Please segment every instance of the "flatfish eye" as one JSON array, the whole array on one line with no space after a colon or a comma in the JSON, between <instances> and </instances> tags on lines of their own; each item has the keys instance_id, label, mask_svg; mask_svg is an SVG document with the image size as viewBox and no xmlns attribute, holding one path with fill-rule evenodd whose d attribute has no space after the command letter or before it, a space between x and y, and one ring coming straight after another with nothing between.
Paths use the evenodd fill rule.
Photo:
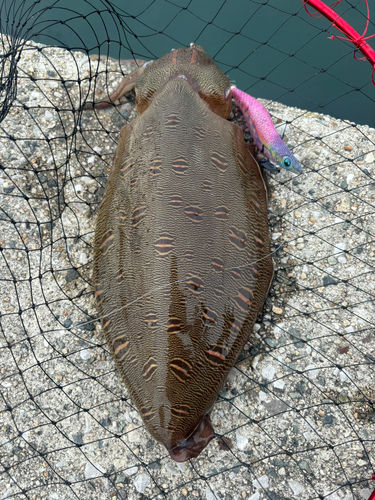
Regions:
<instances>
[{"instance_id":1,"label":"flatfish eye","mask_svg":"<svg viewBox=\"0 0 375 500\"><path fill-rule=\"evenodd\" d=\"M283 156L283 165L285 168L289 168L290 167L292 162L291 163L291 158L289 156L285 156L284 158Z\"/></svg>"}]
</instances>

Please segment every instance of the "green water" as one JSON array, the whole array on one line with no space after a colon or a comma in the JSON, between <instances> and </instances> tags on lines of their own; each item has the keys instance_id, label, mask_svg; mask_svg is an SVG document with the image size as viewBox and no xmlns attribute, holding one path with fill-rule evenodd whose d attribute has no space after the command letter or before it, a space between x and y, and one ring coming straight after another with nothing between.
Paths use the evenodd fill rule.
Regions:
<instances>
[{"instance_id":1,"label":"green water","mask_svg":"<svg viewBox=\"0 0 375 500\"><path fill-rule=\"evenodd\" d=\"M14 19L13 30L19 20L25 25L23 31L29 39L50 45L54 45L124 58L137 57L148 59L158 58L171 49L186 46L193 42L202 45L215 59L224 72L242 89L254 96L277 100L286 104L329 114L359 123L375 126L375 86L371 84L371 65L367 62L354 61L352 44L337 39L329 40L329 34L340 35L326 19L311 19L302 7L302 0L271 0L267 1L235 0L218 1L208 0L114 0L110 3L105 0L68 0L28 2L4 0L1 18L2 31L6 23L8 32ZM335 9L361 33L365 27L364 2L359 0L350 4L345 0ZM369 34L375 32L374 24L370 23ZM5 6L11 10L5 17Z\"/></svg>"}]
</instances>

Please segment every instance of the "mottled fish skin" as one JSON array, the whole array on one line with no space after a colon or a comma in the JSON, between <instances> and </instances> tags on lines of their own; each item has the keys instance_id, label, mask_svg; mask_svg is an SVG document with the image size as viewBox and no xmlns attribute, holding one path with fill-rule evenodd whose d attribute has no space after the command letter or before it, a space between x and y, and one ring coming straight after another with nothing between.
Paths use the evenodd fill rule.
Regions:
<instances>
[{"instance_id":1,"label":"mottled fish skin","mask_svg":"<svg viewBox=\"0 0 375 500\"><path fill-rule=\"evenodd\" d=\"M139 116L122 128L114 161L99 210L95 234L93 279L98 312L111 353L149 432L165 446L174 460L183 461L198 456L215 434L208 414L227 376L247 340L268 292L273 273L267 214L267 192L259 166L244 142L241 128L226 120L231 110L230 82L200 46L174 51L142 68L136 75L136 91ZM125 90L135 79L131 73L120 86Z\"/></svg>"},{"instance_id":2,"label":"mottled fish skin","mask_svg":"<svg viewBox=\"0 0 375 500\"><path fill-rule=\"evenodd\" d=\"M298 161L287 147L279 135L266 108L256 99L242 91L232 86L232 94L237 104L244 116L252 137L259 150L271 161L277 164L287 170L296 173L303 173L303 169Z\"/></svg>"}]
</instances>

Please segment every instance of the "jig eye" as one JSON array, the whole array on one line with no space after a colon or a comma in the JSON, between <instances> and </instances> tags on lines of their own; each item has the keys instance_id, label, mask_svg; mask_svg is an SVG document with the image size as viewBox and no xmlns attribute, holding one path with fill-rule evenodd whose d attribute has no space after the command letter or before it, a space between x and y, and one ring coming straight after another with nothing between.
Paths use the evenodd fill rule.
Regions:
<instances>
[{"instance_id":1,"label":"jig eye","mask_svg":"<svg viewBox=\"0 0 375 500\"><path fill-rule=\"evenodd\" d=\"M283 157L283 165L285 168L289 168L290 167L292 162L291 163L291 158L287 156Z\"/></svg>"}]
</instances>

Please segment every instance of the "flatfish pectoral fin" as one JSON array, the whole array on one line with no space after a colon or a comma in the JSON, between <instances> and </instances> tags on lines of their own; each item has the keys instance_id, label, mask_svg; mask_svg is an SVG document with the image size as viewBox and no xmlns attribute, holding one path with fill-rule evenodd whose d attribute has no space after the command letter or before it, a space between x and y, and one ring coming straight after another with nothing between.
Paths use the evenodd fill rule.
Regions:
<instances>
[{"instance_id":1,"label":"flatfish pectoral fin","mask_svg":"<svg viewBox=\"0 0 375 500\"><path fill-rule=\"evenodd\" d=\"M127 93L134 89L136 85L138 80L142 74L147 63L137 68L127 75L125 77L113 93L101 100L96 102L87 102L82 106L82 110L102 109L109 106L118 104L119 99Z\"/></svg>"}]
</instances>

